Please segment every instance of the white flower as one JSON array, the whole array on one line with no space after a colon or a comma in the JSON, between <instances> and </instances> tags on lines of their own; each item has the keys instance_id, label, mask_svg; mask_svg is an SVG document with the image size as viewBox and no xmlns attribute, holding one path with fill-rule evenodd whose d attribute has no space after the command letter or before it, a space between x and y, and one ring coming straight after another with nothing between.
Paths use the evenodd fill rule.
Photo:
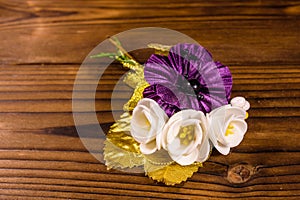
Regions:
<instances>
[{"instance_id":1,"label":"white flower","mask_svg":"<svg viewBox=\"0 0 300 200\"><path fill-rule=\"evenodd\" d=\"M171 158L179 164L182 165L190 165L196 161L200 162L204 162L208 158L211 148L208 139L206 130L207 128L207 122L205 116L201 111L191 110L183 110L173 115L169 120L165 126L162 134L157 136L158 147L162 146L166 150L167 150Z\"/></svg>"},{"instance_id":2,"label":"white flower","mask_svg":"<svg viewBox=\"0 0 300 200\"><path fill-rule=\"evenodd\" d=\"M156 136L161 134L163 128L165 124L168 119L168 117L165 113L155 101L151 99L147 98L143 98L143 99L139 101L136 107L134 108L131 121L131 134L136 141L140 143L140 149L143 154L150 154L154 153L157 149L156 142Z\"/></svg>"},{"instance_id":3,"label":"white flower","mask_svg":"<svg viewBox=\"0 0 300 200\"><path fill-rule=\"evenodd\" d=\"M226 155L229 153L231 147L234 147L240 144L247 130L247 123L245 122L246 112L243 108L238 107L234 107L230 105L226 105L213 110L211 113L207 114L208 121L209 125L209 129L208 134L211 141L214 146L221 154Z\"/></svg>"},{"instance_id":4,"label":"white flower","mask_svg":"<svg viewBox=\"0 0 300 200\"><path fill-rule=\"evenodd\" d=\"M243 97L236 97L234 98L230 101L230 102L233 107L238 107L242 108L246 111L249 110L250 106L250 103Z\"/></svg>"}]
</instances>

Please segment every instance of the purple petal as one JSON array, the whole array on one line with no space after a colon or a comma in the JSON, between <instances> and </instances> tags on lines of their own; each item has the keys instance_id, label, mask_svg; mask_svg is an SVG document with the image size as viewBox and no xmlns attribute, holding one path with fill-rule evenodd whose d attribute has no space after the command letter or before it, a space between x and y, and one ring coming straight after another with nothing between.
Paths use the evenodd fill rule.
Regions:
<instances>
[{"instance_id":1,"label":"purple petal","mask_svg":"<svg viewBox=\"0 0 300 200\"><path fill-rule=\"evenodd\" d=\"M168 56L169 59L171 64L170 67L174 69L179 73L183 75L188 74L192 77L196 77L199 73L197 72L205 63L213 61L212 60L212 58L210 54L206 49L199 45L191 44L179 44L172 47Z\"/></svg>"},{"instance_id":2,"label":"purple petal","mask_svg":"<svg viewBox=\"0 0 300 200\"><path fill-rule=\"evenodd\" d=\"M191 109L200 110L205 113L209 112L213 109L219 107L228 103L232 87L232 77L228 67L223 65L219 62L214 62L210 53L206 49L199 45L191 44L179 44L172 47L168 56L168 57L153 54L145 64L144 76L146 80L151 86L147 88L144 93L144 97L151 98L158 102L160 106L164 109L169 116L179 110L177 109ZM196 84L198 89L192 88Z\"/></svg>"},{"instance_id":3,"label":"purple petal","mask_svg":"<svg viewBox=\"0 0 300 200\"><path fill-rule=\"evenodd\" d=\"M232 87L233 82L231 73L228 67L224 65L220 62L216 61L218 62L215 62L216 65L222 78L225 89L226 97L226 98L229 103Z\"/></svg>"},{"instance_id":4,"label":"purple petal","mask_svg":"<svg viewBox=\"0 0 300 200\"><path fill-rule=\"evenodd\" d=\"M177 72L170 68L170 62L168 58L164 56L153 54L147 61L145 64L144 73L145 78L147 82L151 85L156 84L170 84L170 80L174 80L175 77L177 77Z\"/></svg>"},{"instance_id":5,"label":"purple petal","mask_svg":"<svg viewBox=\"0 0 300 200\"><path fill-rule=\"evenodd\" d=\"M177 112L180 111L179 105L179 101L178 100L172 91L168 88L161 85L151 85L148 87L144 89L143 96L145 98L149 98L155 100L166 113L169 117L170 117Z\"/></svg>"}]
</instances>

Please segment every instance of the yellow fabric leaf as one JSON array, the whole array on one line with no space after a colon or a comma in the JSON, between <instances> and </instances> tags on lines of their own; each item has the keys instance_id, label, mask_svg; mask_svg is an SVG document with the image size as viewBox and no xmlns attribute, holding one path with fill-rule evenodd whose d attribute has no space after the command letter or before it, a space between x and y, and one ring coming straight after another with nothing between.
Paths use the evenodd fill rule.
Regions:
<instances>
[{"instance_id":1,"label":"yellow fabric leaf","mask_svg":"<svg viewBox=\"0 0 300 200\"><path fill-rule=\"evenodd\" d=\"M124 132L116 132L112 133L108 133L107 138L107 140L114 144L116 146L126 151L137 153L140 153L139 147L139 143L136 142L133 137Z\"/></svg>"},{"instance_id":2,"label":"yellow fabric leaf","mask_svg":"<svg viewBox=\"0 0 300 200\"><path fill-rule=\"evenodd\" d=\"M120 119L115 122L110 128L109 133L118 132L129 132L130 130L130 128L131 116L129 112L127 112L123 113L120 117Z\"/></svg>"},{"instance_id":3,"label":"yellow fabric leaf","mask_svg":"<svg viewBox=\"0 0 300 200\"><path fill-rule=\"evenodd\" d=\"M133 152L127 151L114 144L108 140L107 140L103 143L105 144L104 149L104 159L106 163L104 164L106 165L108 169L115 168L113 169L120 168L122 169L127 168L131 168L143 165L144 163L144 158L142 154Z\"/></svg>"},{"instance_id":4,"label":"yellow fabric leaf","mask_svg":"<svg viewBox=\"0 0 300 200\"><path fill-rule=\"evenodd\" d=\"M136 88L138 84L145 81L144 76L144 66L140 65L137 66L137 67L133 69L126 73L125 78L124 76L123 82L130 86L130 87L135 88ZM123 65L125 68L124 62Z\"/></svg>"},{"instance_id":5,"label":"yellow fabric leaf","mask_svg":"<svg viewBox=\"0 0 300 200\"><path fill-rule=\"evenodd\" d=\"M176 163L172 163L172 164L162 167L161 168L157 167L158 169L154 171L150 171L146 172L149 177L156 181L165 183L167 185L172 185L179 184L184 181L185 181L192 176L194 172L197 172L199 167L202 167L202 163L196 163L186 166L182 166ZM145 165L148 164L146 161Z\"/></svg>"},{"instance_id":6,"label":"yellow fabric leaf","mask_svg":"<svg viewBox=\"0 0 300 200\"><path fill-rule=\"evenodd\" d=\"M132 111L136 106L139 100L140 101L143 97L143 92L145 88L149 86L149 85L144 78L144 68L141 64L139 67L134 69L134 70L128 72L122 81L131 87L134 88L134 91L131 97L127 103L123 106L123 110L126 111Z\"/></svg>"},{"instance_id":7,"label":"yellow fabric leaf","mask_svg":"<svg viewBox=\"0 0 300 200\"><path fill-rule=\"evenodd\" d=\"M163 55L166 56L168 55L170 50L172 46L168 45L164 45L155 43L152 43L148 44L149 49L150 48L153 48L155 50L155 54Z\"/></svg>"},{"instance_id":8,"label":"yellow fabric leaf","mask_svg":"<svg viewBox=\"0 0 300 200\"><path fill-rule=\"evenodd\" d=\"M151 154L146 155L146 153L144 156L145 158L148 162L154 164L152 165L157 165L164 166L168 165L174 162L167 151L163 149L160 150L155 152Z\"/></svg>"},{"instance_id":9,"label":"yellow fabric leaf","mask_svg":"<svg viewBox=\"0 0 300 200\"><path fill-rule=\"evenodd\" d=\"M135 108L137 104L143 97L143 92L145 88L149 86L149 83L145 82L147 81L143 81L139 83L135 89L133 94L128 102L123 106L123 110L126 111L131 111Z\"/></svg>"},{"instance_id":10,"label":"yellow fabric leaf","mask_svg":"<svg viewBox=\"0 0 300 200\"><path fill-rule=\"evenodd\" d=\"M152 173L154 172L158 172L156 171L162 170L168 165L170 164L163 164L159 165L151 162L145 157L145 161L144 166L145 175L148 175L150 178L151 171ZM157 180L157 181L162 182L162 181ZM155 179L151 177L151 178L155 180ZM171 164L174 162L169 163Z\"/></svg>"},{"instance_id":11,"label":"yellow fabric leaf","mask_svg":"<svg viewBox=\"0 0 300 200\"><path fill-rule=\"evenodd\" d=\"M135 89L140 82L144 81L144 77L142 76L141 78L136 72L131 70L132 71L127 72L123 80L124 84L125 83L132 88Z\"/></svg>"},{"instance_id":12,"label":"yellow fabric leaf","mask_svg":"<svg viewBox=\"0 0 300 200\"><path fill-rule=\"evenodd\" d=\"M132 70L136 70L135 71L140 69L143 68L143 65L142 65L136 61L132 58L126 58L126 60L119 60L121 59L117 60L124 66L122 67L128 68Z\"/></svg>"},{"instance_id":13,"label":"yellow fabric leaf","mask_svg":"<svg viewBox=\"0 0 300 200\"><path fill-rule=\"evenodd\" d=\"M139 143L135 141L133 137L130 134L130 124L131 116L128 112L124 112L126 113L122 114L120 119L118 120L111 126L109 131L107 135L107 140L109 141L118 147L122 149L127 151L136 153L140 153L139 147Z\"/></svg>"}]
</instances>

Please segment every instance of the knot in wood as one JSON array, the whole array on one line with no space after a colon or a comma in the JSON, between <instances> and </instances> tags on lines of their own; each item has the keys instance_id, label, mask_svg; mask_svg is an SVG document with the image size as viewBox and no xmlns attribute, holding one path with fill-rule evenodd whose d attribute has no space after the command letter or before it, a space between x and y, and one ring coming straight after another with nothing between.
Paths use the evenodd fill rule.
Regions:
<instances>
[{"instance_id":1,"label":"knot in wood","mask_svg":"<svg viewBox=\"0 0 300 200\"><path fill-rule=\"evenodd\" d=\"M250 178L253 173L253 167L249 165L241 164L234 166L229 169L228 172L227 176L227 180L232 183L239 184L247 182Z\"/></svg>"}]
</instances>

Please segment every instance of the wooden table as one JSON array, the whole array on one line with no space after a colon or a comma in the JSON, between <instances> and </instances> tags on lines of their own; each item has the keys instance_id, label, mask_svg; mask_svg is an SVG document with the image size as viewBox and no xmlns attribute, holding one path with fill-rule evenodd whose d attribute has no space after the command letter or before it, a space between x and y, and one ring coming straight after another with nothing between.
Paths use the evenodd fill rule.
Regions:
<instances>
[{"instance_id":1,"label":"wooden table","mask_svg":"<svg viewBox=\"0 0 300 200\"><path fill-rule=\"evenodd\" d=\"M0 192L0 199L104 199L116 198L133 199L137 197L177 199L299 199L300 195L300 97L300 2L295 0L279 1L264 0L232 1L157 1L135 1L131 0L105 1L86 0L40 1L1 0L0 5L0 36L1 40L0 55ZM234 79L233 96L242 95L248 98L252 106L248 122L249 129L244 141L227 156L223 156L215 152L199 171L186 183L173 187L158 184L141 174L131 174L114 170L110 171L86 150L76 132L72 115L72 92L74 80L81 63L87 54L108 35L113 35L126 30L146 26L164 27L179 31L188 35L204 46L219 60L230 67ZM97 113L100 121L112 122L111 118L105 118L106 108L97 106ZM112 73L105 88L110 88L117 80ZM109 97L100 95L97 100L109 104ZM97 92L105 91L101 86Z\"/></svg>"}]
</instances>

